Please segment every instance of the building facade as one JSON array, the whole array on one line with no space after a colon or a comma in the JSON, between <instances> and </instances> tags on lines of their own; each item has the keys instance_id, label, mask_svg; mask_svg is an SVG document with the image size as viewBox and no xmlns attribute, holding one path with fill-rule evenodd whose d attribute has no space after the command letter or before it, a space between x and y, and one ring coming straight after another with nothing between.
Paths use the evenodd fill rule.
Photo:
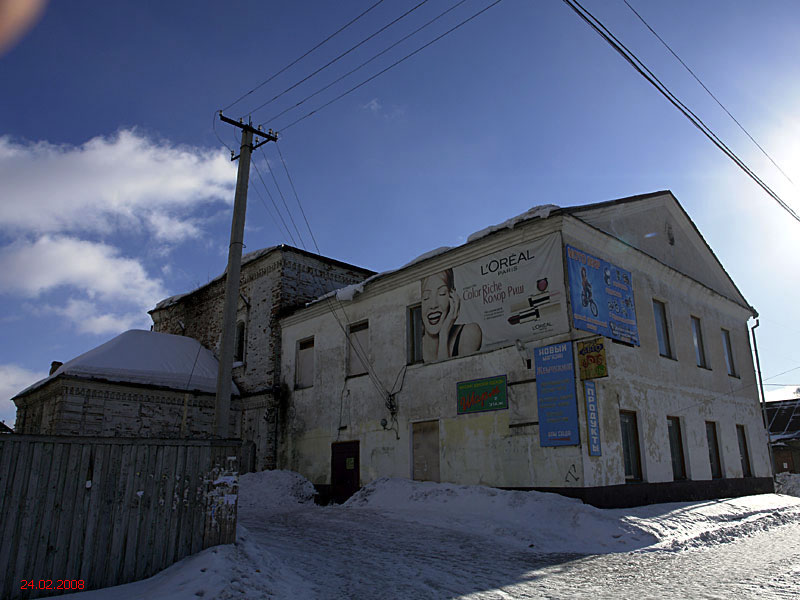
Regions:
<instances>
[{"instance_id":1,"label":"building facade","mask_svg":"<svg viewBox=\"0 0 800 600\"><path fill-rule=\"evenodd\" d=\"M545 206L473 235L463 246L428 254L401 269L376 276L282 318L281 378L288 391L286 433L280 440L278 465L299 472L336 497L344 497L365 482L384 476L514 488L551 490L583 498L602 507L772 491L768 450L752 361L747 320L756 314L736 287L687 215L669 191L569 209Z\"/></svg>"},{"instance_id":2,"label":"building facade","mask_svg":"<svg viewBox=\"0 0 800 600\"><path fill-rule=\"evenodd\" d=\"M255 469L275 468L277 443L288 417L279 378L275 376L281 363L281 336L279 320L281 316L332 290L362 281L374 272L288 246L283 245L245 254L242 259L240 291L238 306L233 378L240 391L241 410L233 420L242 438L255 443ZM191 337L215 353L219 350L224 302L225 280L223 275L191 292L163 300L150 312L154 331Z\"/></svg>"}]
</instances>

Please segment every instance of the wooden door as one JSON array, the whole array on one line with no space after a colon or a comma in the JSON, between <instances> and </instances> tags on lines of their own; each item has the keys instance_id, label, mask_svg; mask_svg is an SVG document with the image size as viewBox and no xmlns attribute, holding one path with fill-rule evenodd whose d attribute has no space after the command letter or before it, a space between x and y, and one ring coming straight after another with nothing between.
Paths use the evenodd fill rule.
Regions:
<instances>
[{"instance_id":1,"label":"wooden door","mask_svg":"<svg viewBox=\"0 0 800 600\"><path fill-rule=\"evenodd\" d=\"M412 448L413 470L413 480L440 482L439 457L439 421L427 421L412 424Z\"/></svg>"},{"instance_id":2,"label":"wooden door","mask_svg":"<svg viewBox=\"0 0 800 600\"><path fill-rule=\"evenodd\" d=\"M331 498L334 502L341 503L345 501L360 488L359 440L355 441L332 443L331 476Z\"/></svg>"}]
</instances>

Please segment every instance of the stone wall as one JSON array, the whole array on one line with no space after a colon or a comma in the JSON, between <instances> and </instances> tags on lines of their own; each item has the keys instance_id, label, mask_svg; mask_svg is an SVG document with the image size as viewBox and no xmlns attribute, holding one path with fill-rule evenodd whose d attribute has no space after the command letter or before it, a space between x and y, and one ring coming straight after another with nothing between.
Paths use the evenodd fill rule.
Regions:
<instances>
[{"instance_id":1,"label":"stone wall","mask_svg":"<svg viewBox=\"0 0 800 600\"><path fill-rule=\"evenodd\" d=\"M281 246L243 256L240 292L236 321L244 323L245 340L243 361L234 363L233 377L242 394L242 410L237 419L244 439L256 442L256 469L276 468L275 452L279 428L280 402L280 381L275 375L280 373L281 349L279 318L332 290L362 281L373 272L286 246ZM151 311L155 331L192 337L214 352L218 353L221 333L225 280L223 276L192 292L164 301Z\"/></svg>"}]
</instances>

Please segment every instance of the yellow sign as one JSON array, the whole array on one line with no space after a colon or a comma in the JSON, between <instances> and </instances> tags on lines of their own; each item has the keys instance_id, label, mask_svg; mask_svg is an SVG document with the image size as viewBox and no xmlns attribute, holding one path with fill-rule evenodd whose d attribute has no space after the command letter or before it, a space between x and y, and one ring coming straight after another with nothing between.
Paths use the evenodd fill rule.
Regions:
<instances>
[{"instance_id":1,"label":"yellow sign","mask_svg":"<svg viewBox=\"0 0 800 600\"><path fill-rule=\"evenodd\" d=\"M606 361L605 344L604 338L600 337L589 340L577 342L580 377L583 380L599 378L608 376L608 370Z\"/></svg>"}]
</instances>

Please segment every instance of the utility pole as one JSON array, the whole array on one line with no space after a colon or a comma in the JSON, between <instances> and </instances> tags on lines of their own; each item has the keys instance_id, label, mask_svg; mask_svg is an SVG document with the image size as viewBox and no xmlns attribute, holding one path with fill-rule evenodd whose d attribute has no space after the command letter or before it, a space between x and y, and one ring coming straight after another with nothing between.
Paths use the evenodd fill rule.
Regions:
<instances>
[{"instance_id":1,"label":"utility pole","mask_svg":"<svg viewBox=\"0 0 800 600\"><path fill-rule=\"evenodd\" d=\"M271 130L264 132L240 121L235 121L226 117L220 112L220 120L240 128L242 132L240 153L237 157L232 154L231 161L239 159L226 278L222 331L216 392L214 428L214 436L224 438L229 437L229 425L234 338L240 285L240 275L251 153L260 146L270 141L277 141L277 135ZM253 136L265 138L253 145Z\"/></svg>"}]
</instances>

